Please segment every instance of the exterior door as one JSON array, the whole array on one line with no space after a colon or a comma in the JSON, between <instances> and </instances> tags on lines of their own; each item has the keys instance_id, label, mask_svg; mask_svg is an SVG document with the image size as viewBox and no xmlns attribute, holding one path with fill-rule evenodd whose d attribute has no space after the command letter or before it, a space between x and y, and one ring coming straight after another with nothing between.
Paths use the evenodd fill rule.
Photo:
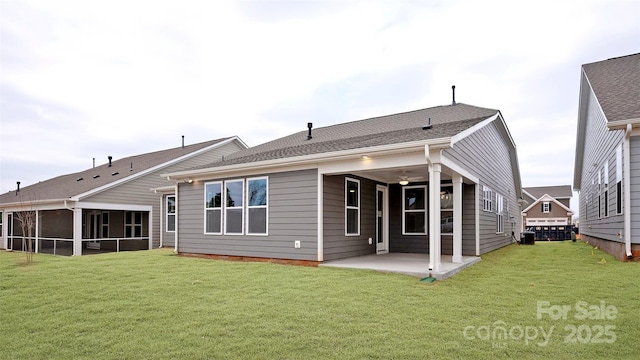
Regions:
<instances>
[{"instance_id":1,"label":"exterior door","mask_svg":"<svg viewBox=\"0 0 640 360\"><path fill-rule=\"evenodd\" d=\"M96 239L100 238L101 220L101 216L100 212L94 212L87 213L88 218L87 227L87 239ZM86 243L87 249L100 249L100 243L97 239Z\"/></svg>"},{"instance_id":2,"label":"exterior door","mask_svg":"<svg viewBox=\"0 0 640 360\"><path fill-rule=\"evenodd\" d=\"M388 253L388 226L387 203L387 187L379 185L376 188L376 252L379 254L384 253Z\"/></svg>"}]
</instances>

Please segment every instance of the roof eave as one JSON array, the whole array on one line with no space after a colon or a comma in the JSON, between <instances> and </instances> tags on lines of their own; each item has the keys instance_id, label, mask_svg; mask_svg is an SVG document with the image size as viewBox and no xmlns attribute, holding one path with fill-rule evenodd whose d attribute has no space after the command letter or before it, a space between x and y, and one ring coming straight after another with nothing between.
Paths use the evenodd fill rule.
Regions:
<instances>
[{"instance_id":1,"label":"roof eave","mask_svg":"<svg viewBox=\"0 0 640 360\"><path fill-rule=\"evenodd\" d=\"M292 157L237 164L231 165L184 171L162 174L159 176L175 181L179 181L185 178L189 178L194 180L203 179L222 173L235 172L241 172L249 169L254 172L262 172L270 169L288 167L297 167L305 165L310 165L315 168L318 163L340 160L365 155L376 155L402 153L412 149L419 151L423 151L426 144L432 147L444 148L451 147L452 141L452 137L445 137L443 138L432 139L396 144L392 144L344 150Z\"/></svg>"}]
</instances>

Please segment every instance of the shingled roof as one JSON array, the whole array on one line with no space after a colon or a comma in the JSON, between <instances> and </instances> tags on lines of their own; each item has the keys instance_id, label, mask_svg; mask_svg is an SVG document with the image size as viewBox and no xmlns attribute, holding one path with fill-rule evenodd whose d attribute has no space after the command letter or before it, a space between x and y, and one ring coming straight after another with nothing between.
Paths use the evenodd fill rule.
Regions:
<instances>
[{"instance_id":1,"label":"shingled roof","mask_svg":"<svg viewBox=\"0 0 640 360\"><path fill-rule=\"evenodd\" d=\"M498 110L483 108L459 103L455 105L440 106L356 121L312 129L312 139L307 140L308 131L306 130L232 154L222 161L198 167L192 170L247 163L354 149L432 139L451 137L498 113ZM429 129L423 129L429 122L433 126Z\"/></svg>"},{"instance_id":2,"label":"shingled roof","mask_svg":"<svg viewBox=\"0 0 640 360\"><path fill-rule=\"evenodd\" d=\"M584 72L591 86L606 117L608 122L615 121L635 119L640 119L640 53L583 65Z\"/></svg>"},{"instance_id":3,"label":"shingled roof","mask_svg":"<svg viewBox=\"0 0 640 360\"><path fill-rule=\"evenodd\" d=\"M231 138L222 138L220 139L169 149L132 156L120 159L113 160L110 167L107 163L79 172L63 175L28 186L21 188L19 192L13 191L0 195L0 204L24 202L67 199L136 175L155 167L224 141Z\"/></svg>"},{"instance_id":4,"label":"shingled roof","mask_svg":"<svg viewBox=\"0 0 640 360\"><path fill-rule=\"evenodd\" d=\"M572 197L572 190L570 185L561 185L557 186L552 186L532 187L528 187L521 189L534 197L534 201L546 194L552 197L557 199L570 198Z\"/></svg>"}]
</instances>

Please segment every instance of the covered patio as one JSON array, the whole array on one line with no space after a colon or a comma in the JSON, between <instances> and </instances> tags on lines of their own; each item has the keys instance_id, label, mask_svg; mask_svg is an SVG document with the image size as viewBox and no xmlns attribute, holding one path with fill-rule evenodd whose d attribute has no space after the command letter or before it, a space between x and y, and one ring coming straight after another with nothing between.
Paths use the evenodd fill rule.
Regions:
<instances>
[{"instance_id":1,"label":"covered patio","mask_svg":"<svg viewBox=\"0 0 640 360\"><path fill-rule=\"evenodd\" d=\"M387 253L385 254L374 254L336 260L322 262L319 266L335 267L357 269L364 269L403 274L423 278L430 275L438 280L443 280L480 261L482 259L477 256L462 256L462 261L453 263L451 255L441 255L441 260L439 270L429 270L429 254L401 253Z\"/></svg>"}]
</instances>

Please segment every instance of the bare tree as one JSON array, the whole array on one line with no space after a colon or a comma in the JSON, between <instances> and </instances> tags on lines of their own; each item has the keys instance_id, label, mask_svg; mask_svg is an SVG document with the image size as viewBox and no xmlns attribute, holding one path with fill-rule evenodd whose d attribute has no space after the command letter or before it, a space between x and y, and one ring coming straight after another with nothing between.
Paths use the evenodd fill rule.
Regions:
<instances>
[{"instance_id":1,"label":"bare tree","mask_svg":"<svg viewBox=\"0 0 640 360\"><path fill-rule=\"evenodd\" d=\"M36 224L37 210L26 210L15 213L15 217L18 221L20 225L22 232L22 247L25 251L28 264L32 263L34 250L33 247L33 235Z\"/></svg>"}]
</instances>

